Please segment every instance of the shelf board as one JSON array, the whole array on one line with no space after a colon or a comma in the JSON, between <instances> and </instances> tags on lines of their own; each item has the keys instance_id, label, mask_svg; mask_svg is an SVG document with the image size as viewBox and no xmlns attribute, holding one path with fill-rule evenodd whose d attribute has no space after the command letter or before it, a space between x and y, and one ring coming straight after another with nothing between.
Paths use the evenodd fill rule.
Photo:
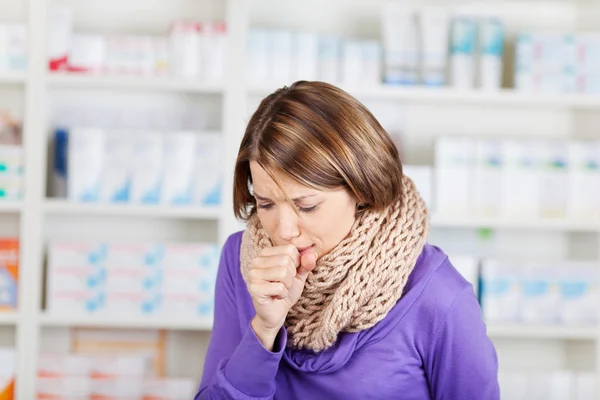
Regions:
<instances>
[{"instance_id":1,"label":"shelf board","mask_svg":"<svg viewBox=\"0 0 600 400\"><path fill-rule=\"evenodd\" d=\"M18 312L7 311L5 312L0 312L0 326L10 326L15 325L17 324L18 316Z\"/></svg>"},{"instance_id":2,"label":"shelf board","mask_svg":"<svg viewBox=\"0 0 600 400\"><path fill-rule=\"evenodd\" d=\"M600 339L600 331L597 327L559 326L538 326L516 325L504 325L488 324L487 328L488 334L491 338L500 338L504 339L517 338L540 339L582 340L596 340Z\"/></svg>"},{"instance_id":3,"label":"shelf board","mask_svg":"<svg viewBox=\"0 0 600 400\"><path fill-rule=\"evenodd\" d=\"M8 201L0 200L0 213L17 213L21 211L23 207L23 206L22 202L18 201Z\"/></svg>"},{"instance_id":4,"label":"shelf board","mask_svg":"<svg viewBox=\"0 0 600 400\"><path fill-rule=\"evenodd\" d=\"M219 206L210 207L190 206L139 205L125 204L121 205L117 204L101 204L79 203L71 202L66 200L48 199L43 206L47 214L71 214L76 215L109 216L144 217L169 218L189 219L198 220L215 220L219 219L220 210Z\"/></svg>"},{"instance_id":5,"label":"shelf board","mask_svg":"<svg viewBox=\"0 0 600 400\"><path fill-rule=\"evenodd\" d=\"M216 83L208 83L190 79L167 77L114 76L115 75L101 75L58 73L48 73L47 77L47 81L50 85L54 86L74 88L96 88L125 89L140 89L182 92L215 94L219 94L223 92L223 85Z\"/></svg>"},{"instance_id":6,"label":"shelf board","mask_svg":"<svg viewBox=\"0 0 600 400\"><path fill-rule=\"evenodd\" d=\"M547 230L585 232L596 232L600 231L600 221L578 220L559 218L553 219L549 218L545 219L537 218L528 219L524 218L520 219L499 218L457 217L450 217L438 215L432 215L430 221L432 227L459 228L475 228L508 229Z\"/></svg>"},{"instance_id":7,"label":"shelf board","mask_svg":"<svg viewBox=\"0 0 600 400\"><path fill-rule=\"evenodd\" d=\"M40 322L41 326L50 327L78 327L101 328L140 329L158 329L188 331L210 331L212 328L212 317L208 318L196 318L184 317L176 319L154 316L132 318L128 317L94 316L66 316L46 314L40 315Z\"/></svg>"},{"instance_id":8,"label":"shelf board","mask_svg":"<svg viewBox=\"0 0 600 400\"><path fill-rule=\"evenodd\" d=\"M600 95L574 94L548 94L519 92L512 89L506 89L485 91L473 89L469 90L448 88L395 86L387 85L365 86L354 86L340 85L340 87L359 99L367 98L371 99L442 103L455 104L471 104L495 106L508 106L531 107L586 108L593 109L600 108ZM267 84L249 85L247 92L251 95L265 96L283 85Z\"/></svg>"},{"instance_id":9,"label":"shelf board","mask_svg":"<svg viewBox=\"0 0 600 400\"><path fill-rule=\"evenodd\" d=\"M25 72L17 71L0 71L0 84L20 84L25 83L26 79L26 74Z\"/></svg>"}]
</instances>

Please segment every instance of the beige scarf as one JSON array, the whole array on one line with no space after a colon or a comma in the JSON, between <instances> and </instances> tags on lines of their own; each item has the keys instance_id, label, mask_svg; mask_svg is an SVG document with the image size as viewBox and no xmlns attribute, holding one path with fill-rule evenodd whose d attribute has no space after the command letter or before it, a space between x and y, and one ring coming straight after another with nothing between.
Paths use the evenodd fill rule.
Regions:
<instances>
[{"instance_id":1,"label":"beige scarf","mask_svg":"<svg viewBox=\"0 0 600 400\"><path fill-rule=\"evenodd\" d=\"M295 349L310 349L317 352L332 346L340 332L356 332L372 327L384 318L400 298L408 278L425 243L429 227L428 210L413 183L406 175L403 179L402 198L382 212L365 211L357 217L349 234L331 251L319 259L315 268L308 277L301 297L289 312L285 323L288 334L288 344ZM251 218L243 235L240 256L242 274L245 280L252 261L263 248L273 246L256 215Z\"/></svg>"}]
</instances>

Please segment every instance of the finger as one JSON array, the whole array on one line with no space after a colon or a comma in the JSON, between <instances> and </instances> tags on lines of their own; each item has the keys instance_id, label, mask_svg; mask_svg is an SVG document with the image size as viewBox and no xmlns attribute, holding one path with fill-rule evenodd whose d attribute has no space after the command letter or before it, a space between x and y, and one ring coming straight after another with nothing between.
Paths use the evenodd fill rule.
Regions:
<instances>
[{"instance_id":1,"label":"finger","mask_svg":"<svg viewBox=\"0 0 600 400\"><path fill-rule=\"evenodd\" d=\"M279 255L267 256L261 256L257 257L252 261L251 266L251 270L256 269L262 269L273 268L277 267L287 269L289 270L291 274L295 276L297 268L299 264L295 264L293 260L286 254L277 254Z\"/></svg>"},{"instance_id":2,"label":"finger","mask_svg":"<svg viewBox=\"0 0 600 400\"><path fill-rule=\"evenodd\" d=\"M300 262L299 252L295 246L291 245L286 245L282 246L266 247L260 254L260 256L266 256L264 257L273 256L284 254L288 255L294 263L296 268L299 266Z\"/></svg>"},{"instance_id":3,"label":"finger","mask_svg":"<svg viewBox=\"0 0 600 400\"><path fill-rule=\"evenodd\" d=\"M250 282L256 283L275 282L280 282L284 284L288 289L292 286L294 277L296 276L296 269L283 268L278 266L276 267L262 268L252 269L249 273Z\"/></svg>"},{"instance_id":4,"label":"finger","mask_svg":"<svg viewBox=\"0 0 600 400\"><path fill-rule=\"evenodd\" d=\"M297 271L297 277L303 281L306 281L308 274L315 268L317 259L317 254L314 252L310 252L303 255L301 259L301 264Z\"/></svg>"},{"instance_id":5,"label":"finger","mask_svg":"<svg viewBox=\"0 0 600 400\"><path fill-rule=\"evenodd\" d=\"M249 285L249 291L252 297L259 298L270 298L283 299L287 298L288 294L288 290L283 283L279 282L273 283L254 283Z\"/></svg>"}]
</instances>

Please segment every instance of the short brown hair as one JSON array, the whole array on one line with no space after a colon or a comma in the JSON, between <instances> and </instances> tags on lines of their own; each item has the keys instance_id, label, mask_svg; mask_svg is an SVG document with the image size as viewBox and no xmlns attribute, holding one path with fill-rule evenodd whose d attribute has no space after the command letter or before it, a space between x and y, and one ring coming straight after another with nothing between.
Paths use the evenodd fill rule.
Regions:
<instances>
[{"instance_id":1,"label":"short brown hair","mask_svg":"<svg viewBox=\"0 0 600 400\"><path fill-rule=\"evenodd\" d=\"M246 220L256 212L256 201L250 190L251 182L250 161L254 161L267 171L279 171L300 184L319 190L346 188L364 208L381 210L398 200L401 193L402 169L398 151L391 138L365 106L344 91L330 84L319 82L298 81L290 86L279 89L262 100L249 122L240 146L234 170L233 204L236 217Z\"/></svg>"}]
</instances>

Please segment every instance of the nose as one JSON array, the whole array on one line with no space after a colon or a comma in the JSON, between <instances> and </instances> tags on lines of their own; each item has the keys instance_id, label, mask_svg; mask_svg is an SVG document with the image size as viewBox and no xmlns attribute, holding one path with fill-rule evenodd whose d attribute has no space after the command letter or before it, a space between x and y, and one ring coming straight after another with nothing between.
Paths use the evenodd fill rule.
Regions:
<instances>
[{"instance_id":1,"label":"nose","mask_svg":"<svg viewBox=\"0 0 600 400\"><path fill-rule=\"evenodd\" d=\"M282 240L289 241L296 237L300 234L298 223L298 217L296 213L289 207L279 207L279 217L278 225L279 235Z\"/></svg>"}]
</instances>

